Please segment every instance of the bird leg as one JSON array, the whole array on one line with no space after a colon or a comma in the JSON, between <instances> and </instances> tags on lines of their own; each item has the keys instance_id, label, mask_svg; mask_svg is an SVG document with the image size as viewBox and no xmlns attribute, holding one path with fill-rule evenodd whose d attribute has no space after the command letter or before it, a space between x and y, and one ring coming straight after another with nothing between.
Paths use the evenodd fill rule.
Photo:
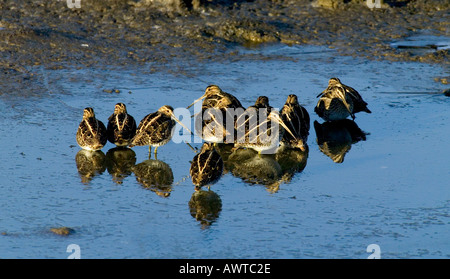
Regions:
<instances>
[{"instance_id":1,"label":"bird leg","mask_svg":"<svg viewBox=\"0 0 450 279\"><path fill-rule=\"evenodd\" d=\"M157 151L158 147L155 147L154 153L155 157L156 160L157 155Z\"/></svg>"}]
</instances>

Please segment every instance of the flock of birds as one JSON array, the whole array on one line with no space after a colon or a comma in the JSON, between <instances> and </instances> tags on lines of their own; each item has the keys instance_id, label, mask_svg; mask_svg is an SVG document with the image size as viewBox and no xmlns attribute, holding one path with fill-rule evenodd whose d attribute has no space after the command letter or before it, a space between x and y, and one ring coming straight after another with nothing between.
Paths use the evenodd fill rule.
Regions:
<instances>
[{"instance_id":1,"label":"flock of birds","mask_svg":"<svg viewBox=\"0 0 450 279\"><path fill-rule=\"evenodd\" d=\"M254 105L247 108L243 107L240 101L233 95L223 91L216 85L210 85L206 89L204 94L187 108L202 100L201 114L210 113L207 117L197 117L195 127L200 129L199 133L204 141L202 148L191 161L190 176L194 185L198 188L214 184L222 174L224 166L223 160L215 148L216 144L224 141L227 136L233 136L233 148L250 148L255 150L260 154L265 151L275 148L280 144L289 148L306 150L310 127L310 117L308 112L298 101L297 95L290 94L280 112L270 106L268 97L264 96L258 97ZM90 151L97 151L103 148L108 141L119 147L149 146L149 155L153 146L156 157L157 148L166 144L172 139L175 126L177 122L193 135L193 133L174 115L172 106L165 105L144 117L137 126L135 120L127 111L125 104L117 103L114 108L114 112L108 119L107 127L101 121L96 118L93 108L84 108L83 118L78 128L76 136L77 143L82 149ZM331 78L326 89L317 96L319 100L314 110L317 115L328 122L343 120L350 117L355 120L355 113L362 112L371 113L362 97L355 89L341 83L338 78ZM239 118L249 114L230 115L230 108L232 112L240 109L245 112L258 110L256 127L251 126L248 119ZM233 117L233 122L222 122L227 117ZM272 120L279 124L276 131ZM237 133L240 128L246 132L242 134ZM250 137L251 133L256 136L256 140ZM217 110L211 114L211 109ZM221 117L217 117L219 111Z\"/></svg>"}]
</instances>

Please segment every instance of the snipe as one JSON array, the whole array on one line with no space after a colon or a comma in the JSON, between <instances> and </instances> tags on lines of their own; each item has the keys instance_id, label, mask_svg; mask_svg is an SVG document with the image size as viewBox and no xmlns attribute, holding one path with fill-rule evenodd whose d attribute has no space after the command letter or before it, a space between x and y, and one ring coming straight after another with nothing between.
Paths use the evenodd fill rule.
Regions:
<instances>
[{"instance_id":1,"label":"snipe","mask_svg":"<svg viewBox=\"0 0 450 279\"><path fill-rule=\"evenodd\" d=\"M294 137L295 136L280 117L279 112L273 109L269 104L269 99L265 96L261 96L256 99L255 105L251 106L242 114L238 117L235 125L236 133L236 140L234 144L235 148L245 147L254 149L256 151L260 154L263 152L275 153L276 148L278 148L280 142L285 132L286 131Z\"/></svg>"},{"instance_id":2,"label":"snipe","mask_svg":"<svg viewBox=\"0 0 450 279\"><path fill-rule=\"evenodd\" d=\"M341 82L338 78L331 78L326 89L316 97L320 97L320 98L314 110L318 116L322 118L326 121L333 121L346 119L350 115L352 119L355 119L355 113L363 111L370 113L372 112L367 107L367 103L362 98L360 94L353 88L343 84Z\"/></svg>"},{"instance_id":3,"label":"snipe","mask_svg":"<svg viewBox=\"0 0 450 279\"><path fill-rule=\"evenodd\" d=\"M122 103L117 103L114 109L114 113L108 118L107 131L107 135L108 141L114 144L119 147L128 146L131 142L132 138L135 136L137 127L136 126L136 121L131 115L127 113L126 105Z\"/></svg>"},{"instance_id":4,"label":"snipe","mask_svg":"<svg viewBox=\"0 0 450 279\"><path fill-rule=\"evenodd\" d=\"M81 148L86 150L93 151L101 150L107 142L107 137L106 128L104 124L99 120L95 117L94 108L88 107L84 109L83 118L78 127L76 135L76 140L78 144Z\"/></svg>"},{"instance_id":5,"label":"snipe","mask_svg":"<svg viewBox=\"0 0 450 279\"><path fill-rule=\"evenodd\" d=\"M202 104L202 108L227 108L225 107L234 108L243 107L240 101L233 95L229 93L223 91L219 86L215 85L210 85L205 89L205 93L201 97L197 99L190 105L186 108L189 108L199 101L203 100Z\"/></svg>"},{"instance_id":6,"label":"snipe","mask_svg":"<svg viewBox=\"0 0 450 279\"><path fill-rule=\"evenodd\" d=\"M200 98L196 100L189 106L186 108L189 108L200 100L203 100L201 110L201 112L195 115L195 126L197 134L204 140L208 142L220 143L228 141L233 142L234 140L234 124L236 117L236 111L240 110L241 113L244 109L240 101L234 95L225 92L216 85L210 85L205 89L205 93Z\"/></svg>"},{"instance_id":7,"label":"snipe","mask_svg":"<svg viewBox=\"0 0 450 279\"><path fill-rule=\"evenodd\" d=\"M297 96L291 93L288 97L283 107L280 111L281 118L286 125L292 132L294 134L294 138L290 133L284 133L283 137L281 141L282 144L292 148L297 148L303 151L307 150L306 149L308 136L309 136L310 124L310 117L308 111L304 107L299 104Z\"/></svg>"},{"instance_id":8,"label":"snipe","mask_svg":"<svg viewBox=\"0 0 450 279\"><path fill-rule=\"evenodd\" d=\"M139 126L137 127L136 134L133 138L129 147L149 145L149 154L151 154L151 146L155 147L154 153L156 155L158 147L167 144L172 138L175 127L177 121L184 128L191 133L193 133L173 114L173 109L170 105L166 105L161 107L155 112L149 114L143 118L140 122Z\"/></svg>"}]
</instances>

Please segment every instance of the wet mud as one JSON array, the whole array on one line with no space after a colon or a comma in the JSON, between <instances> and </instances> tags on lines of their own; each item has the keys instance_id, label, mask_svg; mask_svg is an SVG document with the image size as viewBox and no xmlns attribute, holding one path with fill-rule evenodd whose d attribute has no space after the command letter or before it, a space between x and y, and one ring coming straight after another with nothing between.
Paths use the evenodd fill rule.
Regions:
<instances>
[{"instance_id":1,"label":"wet mud","mask_svg":"<svg viewBox=\"0 0 450 279\"><path fill-rule=\"evenodd\" d=\"M323 0L236 1L176 0L119 0L101 1L83 0L61 1L54 0L20 1L2 0L0 6L1 94L40 94L45 91L45 83L42 79L42 69L49 70L71 67L80 68L133 68L144 74L162 70L185 75L189 74L188 65L208 61L232 60L251 58L252 54L240 52L234 46L256 47L276 43L291 45L324 45L337 50L342 55L364 56L370 59L384 59L396 61L416 61L428 63L448 64L448 48L433 44L422 45L418 48L392 44L392 42L415 35L448 36L448 20L449 2L444 0L420 0L380 1L377 7L369 8L367 1Z\"/></svg>"}]
</instances>

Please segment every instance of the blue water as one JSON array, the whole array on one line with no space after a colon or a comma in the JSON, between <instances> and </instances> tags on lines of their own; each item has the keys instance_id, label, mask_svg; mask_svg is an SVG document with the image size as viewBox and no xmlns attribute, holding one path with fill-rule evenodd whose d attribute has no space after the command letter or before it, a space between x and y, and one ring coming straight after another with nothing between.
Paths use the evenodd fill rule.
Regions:
<instances>
[{"instance_id":1,"label":"blue water","mask_svg":"<svg viewBox=\"0 0 450 279\"><path fill-rule=\"evenodd\" d=\"M372 254L365 250L369 244L378 244L381 258L450 258L450 199L449 98L439 93L447 87L433 78L450 75L448 69L436 65L372 61L360 58L338 56L335 51L321 48L273 46L263 49L253 49L254 58L225 63L179 64L185 74L158 72L150 74L137 70L104 70L98 69L49 71L38 68L49 91L39 97L15 97L13 93L0 96L2 115L0 119L1 148L0 175L0 258L68 258L71 253L66 251L69 244L78 244L81 258L365 258ZM245 106L252 105L259 94L268 96L272 106L280 108L289 94L296 94L312 116L306 167L288 182L279 183L278 187L249 183L227 171L211 189L220 199L223 206L209 225L198 221L191 215L188 203L195 190L189 176L190 161L196 154L185 144L170 143L158 149L158 159L169 165L173 175L173 182L165 197L155 190L144 187L132 171L117 181L106 168L87 182L78 173L75 157L80 150L75 141L75 135L84 107L92 106L100 120L105 122L117 102L124 102L137 121L166 104L184 108L201 95L208 84L215 84L238 97ZM341 163L336 163L319 149L312 121L324 122L313 112L317 95L325 88L330 77L335 77L358 90L369 104L372 114L358 113L356 119L357 126L369 134L366 140L353 143ZM136 165L148 159L148 147L134 147ZM49 229L63 226L71 227L75 232L68 236L54 235ZM270 60L257 58L261 55L286 55L293 60ZM121 93L106 93L103 89L119 89ZM105 155L113 146L109 142L102 151Z\"/></svg>"}]
</instances>

